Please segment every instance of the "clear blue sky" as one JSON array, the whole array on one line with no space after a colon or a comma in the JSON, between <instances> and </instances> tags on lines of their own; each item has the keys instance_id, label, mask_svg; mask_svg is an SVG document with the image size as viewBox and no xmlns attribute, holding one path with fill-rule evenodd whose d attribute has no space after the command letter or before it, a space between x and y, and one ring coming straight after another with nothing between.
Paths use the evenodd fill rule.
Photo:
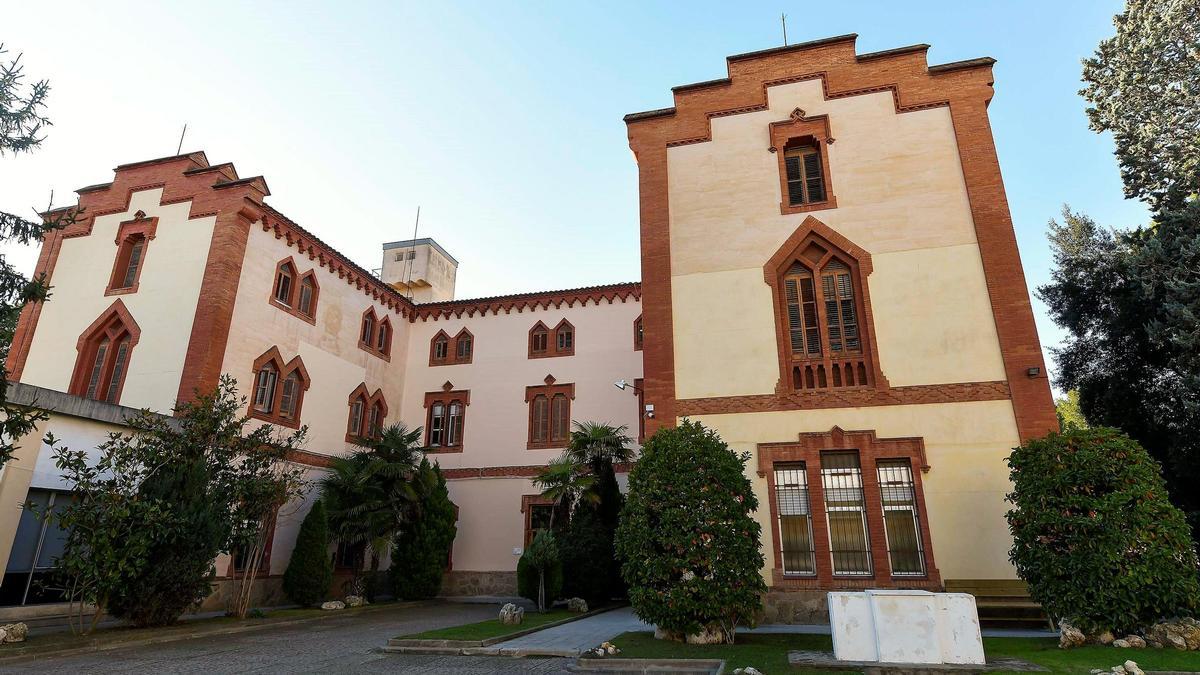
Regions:
<instances>
[{"instance_id":1,"label":"clear blue sky","mask_svg":"<svg viewBox=\"0 0 1200 675\"><path fill-rule=\"evenodd\" d=\"M190 126L183 150L204 149L212 162L234 161L242 175L264 174L273 192L269 202L366 267L378 267L381 242L411 237L415 209L422 206L421 236L433 236L460 261L459 298L638 279L636 171L621 118L625 113L671 105L670 86L725 76L724 56L781 44L779 13L787 12L791 42L856 32L860 53L928 42L930 64L984 56L995 57L996 95L989 109L1026 272L1031 287L1047 280L1049 260L1044 228L1065 201L1113 227L1145 222L1146 209L1123 199L1110 138L1089 132L1078 95L1080 60L1113 31L1110 17L1122 8L1118 0L899 3L890 1L787 2L524 2L19 3L6 8L0 38L13 53L22 51L29 75L52 80L50 113L55 123L42 150L32 156L0 159L0 209L27 212L55 190L57 204L72 202L75 187L109 180L116 164L173 154L183 122ZM1043 344L1052 346L1062 337L1035 301ZM32 270L35 253L5 249L20 269Z\"/></svg>"}]
</instances>

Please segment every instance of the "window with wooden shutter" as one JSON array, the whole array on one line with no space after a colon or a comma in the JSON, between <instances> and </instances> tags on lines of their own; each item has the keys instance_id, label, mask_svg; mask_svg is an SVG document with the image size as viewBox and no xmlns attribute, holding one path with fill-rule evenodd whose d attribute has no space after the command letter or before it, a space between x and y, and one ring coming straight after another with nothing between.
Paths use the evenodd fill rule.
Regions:
<instances>
[{"instance_id":1,"label":"window with wooden shutter","mask_svg":"<svg viewBox=\"0 0 1200 675\"><path fill-rule=\"evenodd\" d=\"M145 263L149 242L155 238L157 223L157 217L146 217L143 211L138 211L133 220L119 223L115 241L117 249L112 268L104 295L118 295L137 293L140 276Z\"/></svg>"},{"instance_id":2,"label":"window with wooden shutter","mask_svg":"<svg viewBox=\"0 0 1200 675\"><path fill-rule=\"evenodd\" d=\"M823 202L826 198L826 192L820 151L815 142L810 142L788 147L784 154L788 203L793 206Z\"/></svg>"},{"instance_id":3,"label":"window with wooden shutter","mask_svg":"<svg viewBox=\"0 0 1200 675\"><path fill-rule=\"evenodd\" d=\"M541 443L549 440L549 399L544 395L538 395L533 400L531 404L531 421L530 440L536 443Z\"/></svg>"},{"instance_id":4,"label":"window with wooden shutter","mask_svg":"<svg viewBox=\"0 0 1200 675\"><path fill-rule=\"evenodd\" d=\"M871 331L865 307L868 300L863 268L869 271L871 257L810 216L801 228L787 241L764 267L765 279L771 286L776 303L777 331L781 372L780 386L787 389L816 391L840 388L878 386L881 381L874 362L876 357L870 343Z\"/></svg>"},{"instance_id":5,"label":"window with wooden shutter","mask_svg":"<svg viewBox=\"0 0 1200 675\"><path fill-rule=\"evenodd\" d=\"M119 299L79 337L79 351L68 390L72 394L111 403L119 403L133 348L141 332Z\"/></svg>"},{"instance_id":6,"label":"window with wooden shutter","mask_svg":"<svg viewBox=\"0 0 1200 675\"><path fill-rule=\"evenodd\" d=\"M544 385L526 387L525 399L529 406L529 419L530 429L527 449L535 449L564 448L569 439L571 420L571 401L574 397L574 384L557 384L553 376L547 375Z\"/></svg>"},{"instance_id":7,"label":"window with wooden shutter","mask_svg":"<svg viewBox=\"0 0 1200 675\"><path fill-rule=\"evenodd\" d=\"M470 392L466 390L454 390L452 383L446 382L441 391L425 393L424 406L428 410L426 438L429 453L459 453L463 452L466 417L466 409L470 401Z\"/></svg>"},{"instance_id":8,"label":"window with wooden shutter","mask_svg":"<svg viewBox=\"0 0 1200 675\"><path fill-rule=\"evenodd\" d=\"M278 371L273 364L267 363L257 373L254 407L260 412L269 413L273 411Z\"/></svg>"},{"instance_id":9,"label":"window with wooden shutter","mask_svg":"<svg viewBox=\"0 0 1200 675\"><path fill-rule=\"evenodd\" d=\"M556 394L551 401L551 413L552 419L551 440L557 442L566 441L569 435L570 425L570 406L568 398L563 394Z\"/></svg>"},{"instance_id":10,"label":"window with wooden shutter","mask_svg":"<svg viewBox=\"0 0 1200 675\"><path fill-rule=\"evenodd\" d=\"M277 347L273 347L254 361L252 368L254 385L248 413L250 417L291 428L299 428L304 395L311 382L302 361L298 355L285 363Z\"/></svg>"}]
</instances>

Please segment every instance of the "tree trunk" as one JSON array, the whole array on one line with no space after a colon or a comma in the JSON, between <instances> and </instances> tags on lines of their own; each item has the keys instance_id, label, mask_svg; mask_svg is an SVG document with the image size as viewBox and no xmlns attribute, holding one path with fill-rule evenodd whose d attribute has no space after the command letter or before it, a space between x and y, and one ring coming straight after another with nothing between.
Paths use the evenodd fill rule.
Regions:
<instances>
[{"instance_id":1,"label":"tree trunk","mask_svg":"<svg viewBox=\"0 0 1200 675\"><path fill-rule=\"evenodd\" d=\"M541 613L546 612L545 601L545 568L539 570L538 608Z\"/></svg>"}]
</instances>

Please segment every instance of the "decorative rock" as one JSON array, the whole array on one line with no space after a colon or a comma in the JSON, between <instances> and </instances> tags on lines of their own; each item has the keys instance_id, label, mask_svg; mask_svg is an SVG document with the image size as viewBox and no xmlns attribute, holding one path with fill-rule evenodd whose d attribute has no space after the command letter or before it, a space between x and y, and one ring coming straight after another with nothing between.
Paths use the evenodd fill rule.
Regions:
<instances>
[{"instance_id":1,"label":"decorative rock","mask_svg":"<svg viewBox=\"0 0 1200 675\"><path fill-rule=\"evenodd\" d=\"M524 608L511 603L506 603L501 609L499 615L499 619L502 625L518 625L523 622L524 612Z\"/></svg>"},{"instance_id":2,"label":"decorative rock","mask_svg":"<svg viewBox=\"0 0 1200 675\"><path fill-rule=\"evenodd\" d=\"M719 625L715 624L710 624L707 626L703 627L699 633L686 635L686 642L689 644L698 644L702 645L709 644L724 644L724 634Z\"/></svg>"},{"instance_id":3,"label":"decorative rock","mask_svg":"<svg viewBox=\"0 0 1200 675\"><path fill-rule=\"evenodd\" d=\"M321 609L326 610L340 610L345 608L346 604L341 601L334 600L325 602L321 605Z\"/></svg>"},{"instance_id":4,"label":"decorative rock","mask_svg":"<svg viewBox=\"0 0 1200 675\"><path fill-rule=\"evenodd\" d=\"M588 610L587 602L581 598L575 597L567 600L567 609L572 612L579 613L586 613Z\"/></svg>"},{"instance_id":5,"label":"decorative rock","mask_svg":"<svg viewBox=\"0 0 1200 675\"><path fill-rule=\"evenodd\" d=\"M1096 636L1096 640L1102 645L1107 645L1113 643L1115 639L1115 637L1111 631L1104 631Z\"/></svg>"},{"instance_id":6,"label":"decorative rock","mask_svg":"<svg viewBox=\"0 0 1200 675\"><path fill-rule=\"evenodd\" d=\"M28 629L27 625L22 622L0 625L0 630L3 634L3 637L0 637L0 642L9 643L22 642L26 640Z\"/></svg>"},{"instance_id":7,"label":"decorative rock","mask_svg":"<svg viewBox=\"0 0 1200 675\"><path fill-rule=\"evenodd\" d=\"M762 672L751 666L747 666L749 667L735 669L734 675L762 675Z\"/></svg>"},{"instance_id":8,"label":"decorative rock","mask_svg":"<svg viewBox=\"0 0 1200 675\"><path fill-rule=\"evenodd\" d=\"M348 595L345 599L345 605L348 607L358 607L366 605L367 603L366 599L362 596L358 595Z\"/></svg>"},{"instance_id":9,"label":"decorative rock","mask_svg":"<svg viewBox=\"0 0 1200 675\"><path fill-rule=\"evenodd\" d=\"M1123 666L1124 671L1129 675L1144 675L1144 673L1139 667L1137 663L1131 660L1127 660Z\"/></svg>"},{"instance_id":10,"label":"decorative rock","mask_svg":"<svg viewBox=\"0 0 1200 675\"><path fill-rule=\"evenodd\" d=\"M1148 642L1152 644L1156 643L1180 650L1200 650L1200 622L1192 618L1183 618L1154 624L1146 633Z\"/></svg>"},{"instance_id":11,"label":"decorative rock","mask_svg":"<svg viewBox=\"0 0 1200 675\"><path fill-rule=\"evenodd\" d=\"M1068 649L1084 645L1087 641L1085 634L1079 629L1074 627L1065 620L1059 621L1060 635L1060 648L1064 649Z\"/></svg>"},{"instance_id":12,"label":"decorative rock","mask_svg":"<svg viewBox=\"0 0 1200 675\"><path fill-rule=\"evenodd\" d=\"M1130 648L1141 649L1146 647L1146 641L1140 636L1131 634L1126 636L1124 640Z\"/></svg>"},{"instance_id":13,"label":"decorative rock","mask_svg":"<svg viewBox=\"0 0 1200 675\"><path fill-rule=\"evenodd\" d=\"M1129 648L1131 645L1127 640L1123 639L1117 639L1112 642L1112 646L1118 648Z\"/></svg>"},{"instance_id":14,"label":"decorative rock","mask_svg":"<svg viewBox=\"0 0 1200 675\"><path fill-rule=\"evenodd\" d=\"M1127 675L1125 668L1121 665L1118 665L1111 668L1111 672L1117 675Z\"/></svg>"}]
</instances>

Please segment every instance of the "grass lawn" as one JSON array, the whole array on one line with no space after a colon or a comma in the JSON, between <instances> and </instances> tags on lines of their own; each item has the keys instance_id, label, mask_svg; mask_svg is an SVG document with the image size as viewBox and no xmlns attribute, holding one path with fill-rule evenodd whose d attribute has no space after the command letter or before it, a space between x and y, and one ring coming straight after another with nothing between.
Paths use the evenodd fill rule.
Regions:
<instances>
[{"instance_id":1,"label":"grass lawn","mask_svg":"<svg viewBox=\"0 0 1200 675\"><path fill-rule=\"evenodd\" d=\"M410 639L481 641L526 630L579 615L563 609L561 610L550 610L544 613L533 611L526 611L523 622L515 626L502 624L498 618L480 622L434 630L403 636L403 638Z\"/></svg>"},{"instance_id":2,"label":"grass lawn","mask_svg":"<svg viewBox=\"0 0 1200 675\"><path fill-rule=\"evenodd\" d=\"M788 668L787 653L792 650L833 651L829 635L779 634L738 634L736 645L692 645L656 640L650 632L629 632L612 640L622 651L621 658L688 658L725 660L729 671L739 667L752 666L769 675L779 673L830 672L836 671L809 671ZM1129 659L1136 661L1143 670L1200 671L1200 653L1161 649L1121 649L1097 646L1066 650L1058 649L1056 638L984 638L985 650L989 657L1014 657L1040 665L1055 673L1087 674L1093 668L1109 669Z\"/></svg>"}]
</instances>

